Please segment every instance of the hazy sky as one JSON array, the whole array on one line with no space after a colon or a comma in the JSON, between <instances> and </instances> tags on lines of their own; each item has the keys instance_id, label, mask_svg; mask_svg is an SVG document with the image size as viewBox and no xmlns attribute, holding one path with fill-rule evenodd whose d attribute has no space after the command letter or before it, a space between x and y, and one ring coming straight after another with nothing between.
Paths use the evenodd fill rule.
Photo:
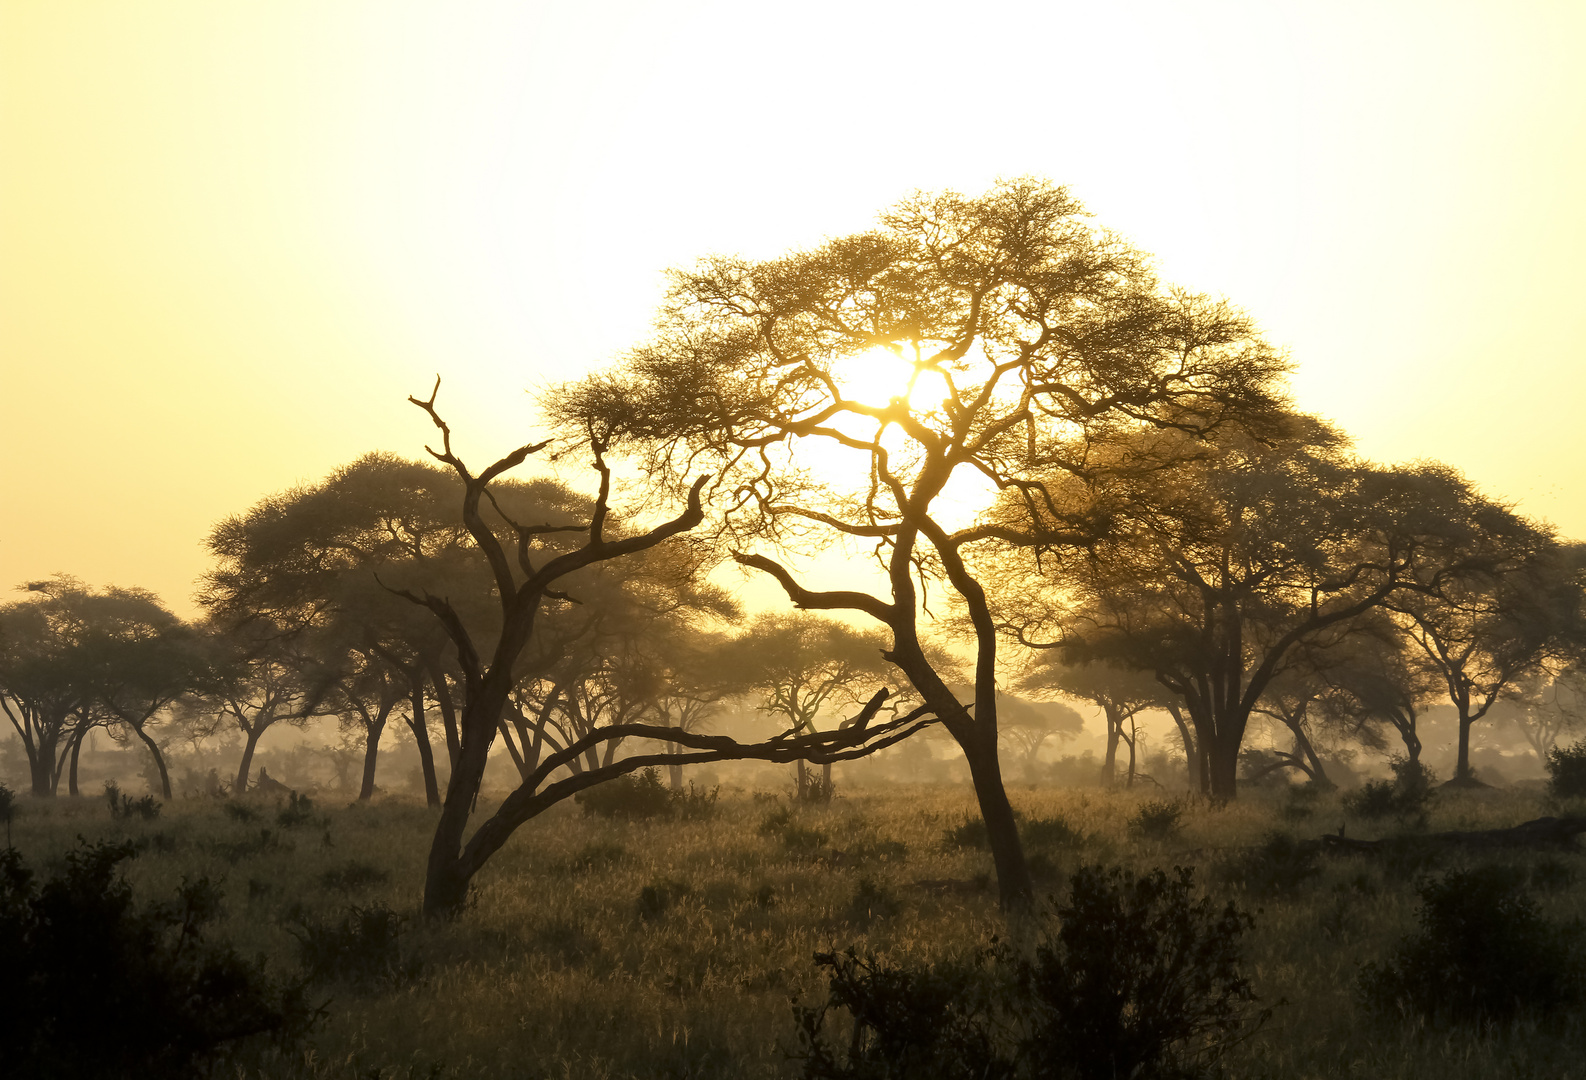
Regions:
<instances>
[{"instance_id":1,"label":"hazy sky","mask_svg":"<svg viewBox=\"0 0 1586 1080\"><path fill-rule=\"evenodd\" d=\"M980 191L998 177L1037 173L1069 186L1105 224L1157 255L1164 278L1234 299L1296 360L1299 404L1339 421L1376 460L1438 457L1570 535L1586 536L1582 481L1586 299L1586 3L1551 3L1097 3L482 3L0 0L0 587L62 569L94 583L150 586L184 612L215 520L374 448L421 455L427 421L403 400L443 374L442 402L465 452L482 461L532 436L532 390L598 364L644 336L665 269L717 250L764 256L868 226L877 210L917 188Z\"/></svg>"}]
</instances>

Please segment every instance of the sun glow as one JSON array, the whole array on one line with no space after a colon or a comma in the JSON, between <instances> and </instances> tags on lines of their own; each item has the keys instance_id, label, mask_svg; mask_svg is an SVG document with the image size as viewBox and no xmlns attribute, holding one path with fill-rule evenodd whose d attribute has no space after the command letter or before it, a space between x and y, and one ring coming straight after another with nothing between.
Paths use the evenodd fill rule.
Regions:
<instances>
[{"instance_id":1,"label":"sun glow","mask_svg":"<svg viewBox=\"0 0 1586 1080\"><path fill-rule=\"evenodd\" d=\"M844 397L868 406L881 407L898 398L906 399L912 412L923 416L937 410L950 391L947 381L939 371L909 358L909 346L878 346L844 359L835 369L834 376Z\"/></svg>"}]
</instances>

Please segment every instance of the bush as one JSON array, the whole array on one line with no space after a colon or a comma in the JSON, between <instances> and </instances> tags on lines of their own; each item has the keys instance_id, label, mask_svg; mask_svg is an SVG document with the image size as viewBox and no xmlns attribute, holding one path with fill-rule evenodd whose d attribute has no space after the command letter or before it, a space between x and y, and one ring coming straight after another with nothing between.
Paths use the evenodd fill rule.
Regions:
<instances>
[{"instance_id":1,"label":"bush","mask_svg":"<svg viewBox=\"0 0 1586 1080\"><path fill-rule=\"evenodd\" d=\"M802 827L791 810L785 808L774 812L764 819L758 829L759 835L779 838L786 850L802 853L815 852L827 843L828 837L826 831Z\"/></svg>"},{"instance_id":2,"label":"bush","mask_svg":"<svg viewBox=\"0 0 1586 1080\"><path fill-rule=\"evenodd\" d=\"M1220 875L1225 881L1241 883L1250 892L1261 895L1290 895L1320 873L1321 844L1317 841L1298 841L1283 833L1271 833L1260 845L1221 866Z\"/></svg>"},{"instance_id":3,"label":"bush","mask_svg":"<svg viewBox=\"0 0 1586 1080\"><path fill-rule=\"evenodd\" d=\"M297 939L300 962L308 979L317 983L342 982L366 988L381 983L397 983L416 975L416 967L402 962L400 943L402 916L381 903L366 907L348 906L337 920L326 922L314 920L300 914L291 919L287 930Z\"/></svg>"},{"instance_id":4,"label":"bush","mask_svg":"<svg viewBox=\"0 0 1586 1080\"><path fill-rule=\"evenodd\" d=\"M260 963L245 962L230 946L207 941L203 929L221 912L221 892L207 877L183 882L173 901L139 907L117 866L137 853L134 843L81 843L65 856L64 871L38 887L15 848L0 853L0 966L6 973L9 1006L0 1012L0 1041L7 1075L38 1077L194 1077L206 1074L248 1037L269 1034L288 1040L305 1034L321 1013L305 1004L301 985L271 981ZM91 1037L85 1037L84 1018L91 1018Z\"/></svg>"},{"instance_id":5,"label":"bush","mask_svg":"<svg viewBox=\"0 0 1586 1080\"><path fill-rule=\"evenodd\" d=\"M325 889L350 893L388 882L390 876L388 871L367 864L351 861L341 866L324 871L318 878L320 886Z\"/></svg>"},{"instance_id":6,"label":"bush","mask_svg":"<svg viewBox=\"0 0 1586 1080\"><path fill-rule=\"evenodd\" d=\"M961 823L945 831L943 839L945 845L949 847L968 848L984 850L989 848L989 835L987 827L982 818L965 814Z\"/></svg>"},{"instance_id":7,"label":"bush","mask_svg":"<svg viewBox=\"0 0 1586 1080\"><path fill-rule=\"evenodd\" d=\"M137 800L120 792L118 784L113 780L107 780L104 786L104 795L109 807L112 817L119 820L138 817L146 821L157 819L163 804L156 801L152 795L147 795Z\"/></svg>"},{"instance_id":8,"label":"bush","mask_svg":"<svg viewBox=\"0 0 1586 1080\"><path fill-rule=\"evenodd\" d=\"M1090 836L1070 825L1066 820L1060 817L1030 820L1022 825L1020 831L1022 839L1030 846L1069 849L1082 847L1090 841Z\"/></svg>"},{"instance_id":9,"label":"bush","mask_svg":"<svg viewBox=\"0 0 1586 1080\"><path fill-rule=\"evenodd\" d=\"M691 887L685 882L674 879L659 879L643 887L637 900L636 909L641 919L652 920L661 916L671 909L678 901L692 892Z\"/></svg>"},{"instance_id":10,"label":"bush","mask_svg":"<svg viewBox=\"0 0 1586 1080\"><path fill-rule=\"evenodd\" d=\"M903 905L889 890L867 877L860 880L847 907L846 915L848 920L863 929L868 928L874 920L892 918L902 911Z\"/></svg>"},{"instance_id":11,"label":"bush","mask_svg":"<svg viewBox=\"0 0 1586 1080\"><path fill-rule=\"evenodd\" d=\"M720 788L698 789L691 783L686 791L672 791L663 782L657 769L648 768L619 776L578 793L574 797L575 802L582 806L585 814L625 820L644 820L653 818L678 816L687 819L704 819L714 815Z\"/></svg>"},{"instance_id":12,"label":"bush","mask_svg":"<svg viewBox=\"0 0 1586 1080\"><path fill-rule=\"evenodd\" d=\"M1405 818L1424 815L1436 797L1436 775L1421 763L1396 755L1388 761L1394 779L1370 781L1342 797L1342 805L1347 812L1361 818L1378 819L1389 817Z\"/></svg>"},{"instance_id":13,"label":"bush","mask_svg":"<svg viewBox=\"0 0 1586 1080\"><path fill-rule=\"evenodd\" d=\"M911 1078L1160 1078L1208 1075L1218 1058L1265 1020L1247 981L1238 971L1238 941L1253 919L1230 903L1219 910L1208 898L1194 899L1192 871L1180 868L1172 877L1159 870L1138 877L1119 869L1088 867L1073 875L1068 902L1057 910L1058 927L1025 959L996 943L967 961L912 969L854 952L817 954L816 963L829 972L829 1000L816 1008L796 1007L805 1077L836 1080ZM825 1028L833 1010L845 1010L851 1023L845 1037L833 1039Z\"/></svg>"},{"instance_id":14,"label":"bush","mask_svg":"<svg viewBox=\"0 0 1586 1080\"><path fill-rule=\"evenodd\" d=\"M1183 804L1177 801L1151 801L1141 805L1140 810L1128 820L1128 829L1131 835L1141 838L1156 840L1166 840L1175 835L1181 826L1181 820L1184 810Z\"/></svg>"},{"instance_id":15,"label":"bush","mask_svg":"<svg viewBox=\"0 0 1586 1080\"><path fill-rule=\"evenodd\" d=\"M1575 798L1586 797L1586 740L1564 748L1554 746L1547 754L1547 769L1549 773L1549 793L1557 798Z\"/></svg>"},{"instance_id":16,"label":"bush","mask_svg":"<svg viewBox=\"0 0 1586 1080\"><path fill-rule=\"evenodd\" d=\"M289 793L288 804L277 812L277 824L283 828L293 828L317 823L313 813L313 803L309 797L293 791Z\"/></svg>"},{"instance_id":17,"label":"bush","mask_svg":"<svg viewBox=\"0 0 1586 1080\"><path fill-rule=\"evenodd\" d=\"M1435 1023L1462 1024L1509 1021L1523 1015L1542 1017L1557 1013L1580 998L1579 925L1561 926L1542 919L1533 900L1523 891L1524 873L1513 867L1489 866L1451 872L1438 880L1423 880L1417 887L1423 903L1418 913L1420 932L1403 940L1386 961L1363 965L1358 988L1363 1003L1375 1012L1395 1011Z\"/></svg>"},{"instance_id":18,"label":"bush","mask_svg":"<svg viewBox=\"0 0 1586 1080\"><path fill-rule=\"evenodd\" d=\"M836 788L835 782L829 781L822 776L816 775L810 776L803 790L797 793L797 797L804 802L817 805L828 805L835 796Z\"/></svg>"}]
</instances>

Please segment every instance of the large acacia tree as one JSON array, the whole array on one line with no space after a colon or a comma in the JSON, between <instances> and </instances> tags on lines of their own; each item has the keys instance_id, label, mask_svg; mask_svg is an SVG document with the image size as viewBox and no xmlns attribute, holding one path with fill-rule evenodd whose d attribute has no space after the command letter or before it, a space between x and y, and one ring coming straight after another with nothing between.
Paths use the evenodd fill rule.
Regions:
<instances>
[{"instance_id":1,"label":"large acacia tree","mask_svg":"<svg viewBox=\"0 0 1586 1080\"><path fill-rule=\"evenodd\" d=\"M1253 710L1284 673L1370 627L1366 617L1413 596L1418 610L1440 610L1446 599L1521 557L1541 540L1534 527L1473 491L1457 473L1436 464L1385 470L1354 459L1340 436L1315 420L1293 415L1286 431L1259 436L1230 428L1179 452L1162 442L1185 442L1179 433L1161 433L1110 448L1121 464L1104 483L1070 493L1070 499L1103 507L1114 527L1081 557L1047 562L1045 570L1054 592L1066 601L1056 622L1073 656L1108 659L1150 672L1184 701L1208 767L1212 796L1235 797L1239 755ZM1025 615L1021 634L1040 622Z\"/></svg>"},{"instance_id":2,"label":"large acacia tree","mask_svg":"<svg viewBox=\"0 0 1586 1080\"><path fill-rule=\"evenodd\" d=\"M1042 528L1047 544L1088 542L1106 529L1105 520L1051 514L1043 480L1054 468L1084 474L1092 467L1083 443L1108 432L1169 425L1201 433L1272 408L1285 364L1228 305L1160 286L1141 253L1087 222L1081 206L1064 190L1033 180L1002 182L983 197L919 194L881 215L879 228L770 261L718 257L676 274L654 338L617 369L558 395L551 406L576 429L593 420L638 457L651 476L671 478L680 499L692 471L707 467L740 563L774 578L798 608L858 611L878 621L891 639L888 654L965 752L986 825L1004 905L1023 905L1033 890L997 760L997 628L970 552ZM943 592L965 608L975 655L972 700L960 700L930 660L925 644L927 604ZM798 573L781 551L827 549L845 543L872 550L882 581L872 590L825 588ZM1033 512L1012 529L977 512L990 486L1018 494Z\"/></svg>"}]
</instances>

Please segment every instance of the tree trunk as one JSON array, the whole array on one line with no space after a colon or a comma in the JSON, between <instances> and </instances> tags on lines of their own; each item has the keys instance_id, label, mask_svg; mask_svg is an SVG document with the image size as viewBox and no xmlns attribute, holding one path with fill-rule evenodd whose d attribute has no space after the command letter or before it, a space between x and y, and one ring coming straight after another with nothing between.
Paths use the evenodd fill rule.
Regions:
<instances>
[{"instance_id":1,"label":"tree trunk","mask_svg":"<svg viewBox=\"0 0 1586 1080\"><path fill-rule=\"evenodd\" d=\"M1237 796L1237 781L1239 740L1226 738L1207 738L1203 735L1200 740L1206 747L1210 795L1215 800L1234 800Z\"/></svg>"},{"instance_id":2,"label":"tree trunk","mask_svg":"<svg viewBox=\"0 0 1586 1080\"><path fill-rule=\"evenodd\" d=\"M33 796L38 797L52 797L56 794L54 782L56 771L54 765L53 748L45 749L41 748L38 752L29 755L30 776Z\"/></svg>"},{"instance_id":3,"label":"tree trunk","mask_svg":"<svg viewBox=\"0 0 1586 1080\"><path fill-rule=\"evenodd\" d=\"M1101 784L1106 787L1112 787L1115 783L1117 750L1120 739L1120 720L1115 709L1109 705L1104 705L1104 712L1107 724L1107 738L1105 756L1101 771Z\"/></svg>"},{"instance_id":4,"label":"tree trunk","mask_svg":"<svg viewBox=\"0 0 1586 1080\"><path fill-rule=\"evenodd\" d=\"M375 780L379 743L385 722L383 718L366 727L366 741L362 780L358 801L366 802L371 799L375 789Z\"/></svg>"},{"instance_id":5,"label":"tree trunk","mask_svg":"<svg viewBox=\"0 0 1586 1080\"><path fill-rule=\"evenodd\" d=\"M78 770L80 751L86 732L79 731L73 733L71 739L68 772L68 795L74 798L80 794L78 783Z\"/></svg>"},{"instance_id":6,"label":"tree trunk","mask_svg":"<svg viewBox=\"0 0 1586 1080\"><path fill-rule=\"evenodd\" d=\"M441 804L432 748L428 733L424 702L423 682L421 678L413 678L411 685L409 726L414 736L420 758L427 806L433 809Z\"/></svg>"},{"instance_id":7,"label":"tree trunk","mask_svg":"<svg viewBox=\"0 0 1586 1080\"><path fill-rule=\"evenodd\" d=\"M832 785L832 763L827 762L822 765L822 782L824 786L824 795L829 798L833 790Z\"/></svg>"},{"instance_id":8,"label":"tree trunk","mask_svg":"<svg viewBox=\"0 0 1586 1080\"><path fill-rule=\"evenodd\" d=\"M989 748L969 739L959 739L966 756L992 854L1002 910L1011 912L1028 908L1034 898L1034 886L1023 851L1015 817L1003 784L995 739L991 738Z\"/></svg>"},{"instance_id":9,"label":"tree trunk","mask_svg":"<svg viewBox=\"0 0 1586 1080\"><path fill-rule=\"evenodd\" d=\"M1475 779L1474 772L1470 764L1470 730L1474 721L1461 710L1459 718L1458 752L1454 780L1459 781L1467 781Z\"/></svg>"},{"instance_id":10,"label":"tree trunk","mask_svg":"<svg viewBox=\"0 0 1586 1080\"><path fill-rule=\"evenodd\" d=\"M162 798L168 801L172 799L173 795L166 763L161 751L153 738L147 735L140 726L133 729L152 755L156 765L160 779ZM73 764L75 770L75 756Z\"/></svg>"},{"instance_id":11,"label":"tree trunk","mask_svg":"<svg viewBox=\"0 0 1586 1080\"><path fill-rule=\"evenodd\" d=\"M671 763L667 766L669 777L669 786L672 791L681 791L683 787L683 766L679 763ZM678 744L668 742L665 746L668 753L677 753L679 749Z\"/></svg>"},{"instance_id":12,"label":"tree trunk","mask_svg":"<svg viewBox=\"0 0 1586 1080\"><path fill-rule=\"evenodd\" d=\"M263 730L263 726L256 725L244 728L245 736L245 742L242 756L233 790L233 795L241 795L247 793L252 759L254 755L255 749Z\"/></svg>"},{"instance_id":13,"label":"tree trunk","mask_svg":"<svg viewBox=\"0 0 1586 1080\"><path fill-rule=\"evenodd\" d=\"M1195 738L1179 707L1173 703L1165 706L1177 726L1185 752L1188 784L1193 787L1198 783L1201 793L1206 795L1209 785L1209 776L1204 766L1204 757L1200 752Z\"/></svg>"},{"instance_id":14,"label":"tree trunk","mask_svg":"<svg viewBox=\"0 0 1586 1080\"><path fill-rule=\"evenodd\" d=\"M803 802L808 798L808 773L807 764L801 760L796 763L796 796L798 801Z\"/></svg>"},{"instance_id":15,"label":"tree trunk","mask_svg":"<svg viewBox=\"0 0 1586 1080\"><path fill-rule=\"evenodd\" d=\"M455 705L452 699L444 674L441 670L438 660L432 657L426 657L426 668L435 692L435 697L440 710L451 769L455 770L460 751L460 740Z\"/></svg>"},{"instance_id":16,"label":"tree trunk","mask_svg":"<svg viewBox=\"0 0 1586 1080\"><path fill-rule=\"evenodd\" d=\"M476 697L466 702L460 720L459 749L427 862L423 911L426 918L455 917L465 907L473 872L462 860L462 838L481 784L498 721L505 708L510 685L503 676L492 679L487 676Z\"/></svg>"}]
</instances>

